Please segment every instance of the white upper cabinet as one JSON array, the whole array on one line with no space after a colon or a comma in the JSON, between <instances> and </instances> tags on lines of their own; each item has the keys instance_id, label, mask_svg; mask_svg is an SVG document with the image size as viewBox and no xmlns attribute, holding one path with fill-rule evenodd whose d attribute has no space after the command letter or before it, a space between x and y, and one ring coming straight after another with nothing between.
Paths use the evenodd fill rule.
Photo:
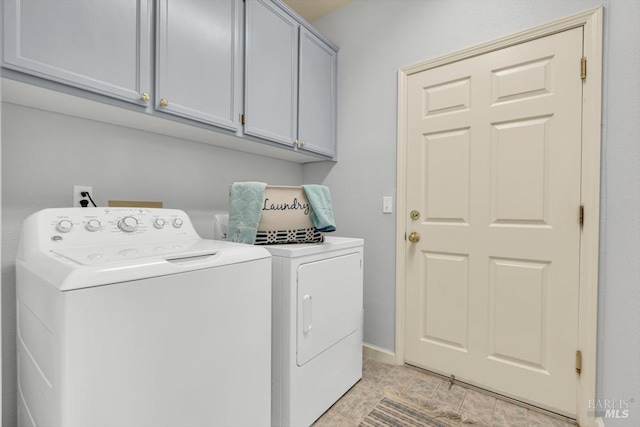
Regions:
<instances>
[{"instance_id":1,"label":"white upper cabinet","mask_svg":"<svg viewBox=\"0 0 640 427\"><path fill-rule=\"evenodd\" d=\"M243 146L242 150L261 154L278 152L274 157L304 161L336 159L336 91L337 48L280 0L0 0L2 11L2 76L33 88L74 95L79 100L61 103L47 95L30 95L25 104L83 117L95 109L94 116L127 126L140 126L152 131L233 148ZM97 111L107 105L121 109L116 113L102 114ZM92 100L97 106L82 105L79 99ZM222 137L241 137L227 141ZM21 99L19 93L11 99ZM135 110L128 116L126 110Z\"/></svg>"},{"instance_id":2,"label":"white upper cabinet","mask_svg":"<svg viewBox=\"0 0 640 427\"><path fill-rule=\"evenodd\" d=\"M156 63L156 92L154 102L157 110L236 131L239 127L242 97L242 47L240 41L240 30L242 7L242 0L217 0L213 1L193 0L159 0L157 4Z\"/></svg>"},{"instance_id":3,"label":"white upper cabinet","mask_svg":"<svg viewBox=\"0 0 640 427\"><path fill-rule=\"evenodd\" d=\"M337 49L314 34L280 3L268 0L246 0L245 74L245 133L302 150L333 158L336 151L336 83Z\"/></svg>"},{"instance_id":4,"label":"white upper cabinet","mask_svg":"<svg viewBox=\"0 0 640 427\"><path fill-rule=\"evenodd\" d=\"M39 0L3 0L3 67L12 69L138 104L145 105L143 93L150 94L150 25L152 13L152 0L73 0L61 1Z\"/></svg>"},{"instance_id":5,"label":"white upper cabinet","mask_svg":"<svg viewBox=\"0 0 640 427\"><path fill-rule=\"evenodd\" d=\"M299 63L298 133L299 145L304 149L328 156L334 156L336 149L336 104L337 86L336 77L338 53L305 28L301 26L300 31Z\"/></svg>"},{"instance_id":6,"label":"white upper cabinet","mask_svg":"<svg viewBox=\"0 0 640 427\"><path fill-rule=\"evenodd\" d=\"M248 0L246 4L245 77L245 122L244 133L291 146L297 138L298 48L298 23L284 11L268 0Z\"/></svg>"}]
</instances>

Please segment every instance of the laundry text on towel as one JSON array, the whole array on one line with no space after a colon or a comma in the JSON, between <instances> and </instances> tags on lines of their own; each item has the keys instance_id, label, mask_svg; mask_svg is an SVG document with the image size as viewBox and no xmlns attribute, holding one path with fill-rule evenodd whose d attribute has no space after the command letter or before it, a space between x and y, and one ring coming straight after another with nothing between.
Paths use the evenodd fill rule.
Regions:
<instances>
[{"instance_id":1,"label":"laundry text on towel","mask_svg":"<svg viewBox=\"0 0 640 427\"><path fill-rule=\"evenodd\" d=\"M310 211L310 203L300 203L296 197L291 203L270 203L268 198L264 200L263 210L302 210L306 216Z\"/></svg>"}]
</instances>

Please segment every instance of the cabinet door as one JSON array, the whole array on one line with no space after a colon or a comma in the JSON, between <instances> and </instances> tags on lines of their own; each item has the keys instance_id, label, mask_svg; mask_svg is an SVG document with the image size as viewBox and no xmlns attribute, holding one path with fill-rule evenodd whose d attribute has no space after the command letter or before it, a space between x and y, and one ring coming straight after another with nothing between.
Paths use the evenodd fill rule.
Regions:
<instances>
[{"instance_id":1,"label":"cabinet door","mask_svg":"<svg viewBox=\"0 0 640 427\"><path fill-rule=\"evenodd\" d=\"M30 0L3 0L4 41L3 46L3 66L23 72L124 100L142 104L141 93L150 91L150 38L151 0L78 0L56 1Z\"/></svg>"},{"instance_id":2,"label":"cabinet door","mask_svg":"<svg viewBox=\"0 0 640 427\"><path fill-rule=\"evenodd\" d=\"M307 150L334 157L335 153L336 127L336 97L337 87L336 80L337 52L329 47L322 41L303 27L300 28L300 63L299 67L298 138L302 147Z\"/></svg>"},{"instance_id":3,"label":"cabinet door","mask_svg":"<svg viewBox=\"0 0 640 427\"><path fill-rule=\"evenodd\" d=\"M191 0L160 0L158 4L157 23L157 56L156 83L157 87L155 103L158 110L234 130L238 128L240 110L238 104L241 89L240 48L239 44L241 11L242 4L241 0L219 0L213 1ZM167 103L160 103L161 98Z\"/></svg>"},{"instance_id":4,"label":"cabinet door","mask_svg":"<svg viewBox=\"0 0 640 427\"><path fill-rule=\"evenodd\" d=\"M245 113L245 133L291 146L296 138L297 130L297 80L298 58L297 51L298 23L271 2L264 0L246 0Z\"/></svg>"}]
</instances>

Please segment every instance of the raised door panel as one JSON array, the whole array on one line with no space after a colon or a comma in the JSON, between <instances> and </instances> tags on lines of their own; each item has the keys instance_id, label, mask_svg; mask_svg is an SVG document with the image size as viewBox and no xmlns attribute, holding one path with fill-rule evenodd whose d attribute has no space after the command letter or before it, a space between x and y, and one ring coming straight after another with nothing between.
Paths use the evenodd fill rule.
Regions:
<instances>
[{"instance_id":1,"label":"raised door panel","mask_svg":"<svg viewBox=\"0 0 640 427\"><path fill-rule=\"evenodd\" d=\"M297 106L298 30L299 24L274 4L265 0L246 0L245 77L245 133L276 142L292 146L297 134Z\"/></svg>"},{"instance_id":2,"label":"raised door panel","mask_svg":"<svg viewBox=\"0 0 640 427\"><path fill-rule=\"evenodd\" d=\"M241 90L240 63L239 28L242 5L241 0L219 0L215 1L189 0L162 0L158 3L157 24L157 56L156 83L157 87L155 103L158 110L237 131L239 123L239 101L238 96ZM166 105L159 104L161 99L166 100Z\"/></svg>"},{"instance_id":3,"label":"raised door panel","mask_svg":"<svg viewBox=\"0 0 640 427\"><path fill-rule=\"evenodd\" d=\"M131 102L145 104L141 97L141 93L150 91L150 22L152 10L152 0L85 0L55 1L27 0L4 0L3 5L4 36L3 47L3 66L8 68Z\"/></svg>"},{"instance_id":4,"label":"raised door panel","mask_svg":"<svg viewBox=\"0 0 640 427\"><path fill-rule=\"evenodd\" d=\"M301 26L300 33L299 94L298 111L299 118L298 127L298 138L303 148L317 153L333 157L335 153L336 129L336 96L337 86L336 79L337 53L317 37Z\"/></svg>"}]
</instances>

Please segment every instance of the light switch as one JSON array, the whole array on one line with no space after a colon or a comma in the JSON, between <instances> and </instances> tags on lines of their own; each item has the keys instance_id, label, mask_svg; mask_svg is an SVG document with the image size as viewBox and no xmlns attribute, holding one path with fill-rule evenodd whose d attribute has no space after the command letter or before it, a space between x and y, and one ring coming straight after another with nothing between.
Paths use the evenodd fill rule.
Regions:
<instances>
[{"instance_id":1,"label":"light switch","mask_svg":"<svg viewBox=\"0 0 640 427\"><path fill-rule=\"evenodd\" d=\"M385 214L389 214L393 212L393 198L390 196L384 196L383 199L383 208L382 212Z\"/></svg>"}]
</instances>

